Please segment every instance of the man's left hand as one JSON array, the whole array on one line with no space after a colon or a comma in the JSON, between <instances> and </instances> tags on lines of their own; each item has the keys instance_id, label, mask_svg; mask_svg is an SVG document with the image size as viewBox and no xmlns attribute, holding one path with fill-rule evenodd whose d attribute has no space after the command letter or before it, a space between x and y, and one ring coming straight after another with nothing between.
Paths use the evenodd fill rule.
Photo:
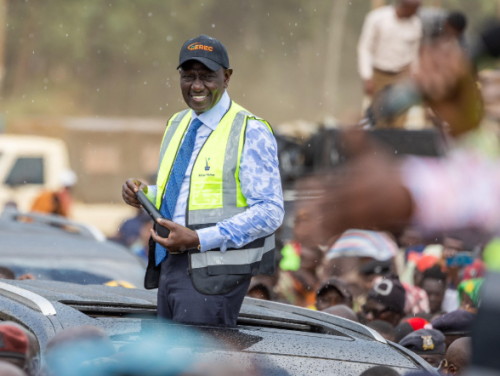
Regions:
<instances>
[{"instance_id":1,"label":"man's left hand","mask_svg":"<svg viewBox=\"0 0 500 376\"><path fill-rule=\"evenodd\" d=\"M159 219L158 223L170 230L170 234L168 238L161 237L151 230L151 234L155 242L163 246L170 252L183 252L189 249L197 248L200 242L197 232L173 222L165 219Z\"/></svg>"}]
</instances>

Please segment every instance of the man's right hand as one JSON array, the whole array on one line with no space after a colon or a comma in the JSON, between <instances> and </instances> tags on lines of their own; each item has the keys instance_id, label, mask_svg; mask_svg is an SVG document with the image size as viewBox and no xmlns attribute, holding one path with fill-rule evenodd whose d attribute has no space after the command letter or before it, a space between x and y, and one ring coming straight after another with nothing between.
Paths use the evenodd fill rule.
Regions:
<instances>
[{"instance_id":1,"label":"man's right hand","mask_svg":"<svg viewBox=\"0 0 500 376\"><path fill-rule=\"evenodd\" d=\"M374 84L373 79L367 79L363 81L363 85L364 93L369 96L372 96L374 92Z\"/></svg>"},{"instance_id":2,"label":"man's right hand","mask_svg":"<svg viewBox=\"0 0 500 376\"><path fill-rule=\"evenodd\" d=\"M138 208L142 208L142 206L136 197L136 193L137 193L139 189L143 189L147 185L137 179L128 179L122 187L122 197L126 204Z\"/></svg>"}]
</instances>

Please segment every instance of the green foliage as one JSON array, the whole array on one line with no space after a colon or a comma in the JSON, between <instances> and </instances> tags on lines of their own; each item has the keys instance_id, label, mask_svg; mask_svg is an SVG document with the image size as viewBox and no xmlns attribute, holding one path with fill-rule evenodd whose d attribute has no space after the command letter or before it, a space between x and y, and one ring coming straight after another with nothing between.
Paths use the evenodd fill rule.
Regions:
<instances>
[{"instance_id":1,"label":"green foliage","mask_svg":"<svg viewBox=\"0 0 500 376\"><path fill-rule=\"evenodd\" d=\"M183 107L179 89L176 69L180 47L188 39L203 33L219 38L228 48L231 64L235 71L230 86L231 96L243 105L274 122L299 118L318 120L325 113L335 111L322 108L328 37L333 0L50 0L8 0L6 55L6 74L2 94L6 109L20 116L33 113L121 116L156 116L167 117ZM345 37L338 51L342 56L342 71L339 90L342 94L336 109L347 107L359 109L360 87L356 63L356 45L364 17L371 6L367 0L351 0L347 16ZM496 14L496 0L442 0L446 7L464 9L474 22L487 15Z\"/></svg>"}]
</instances>

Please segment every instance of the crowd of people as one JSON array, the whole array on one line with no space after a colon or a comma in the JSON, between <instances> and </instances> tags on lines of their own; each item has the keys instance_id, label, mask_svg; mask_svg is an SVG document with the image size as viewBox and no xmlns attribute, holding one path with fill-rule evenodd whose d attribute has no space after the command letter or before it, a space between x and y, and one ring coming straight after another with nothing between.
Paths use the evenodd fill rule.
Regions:
<instances>
[{"instance_id":1,"label":"crowd of people","mask_svg":"<svg viewBox=\"0 0 500 376\"><path fill-rule=\"evenodd\" d=\"M488 270L498 270L500 262L498 241L477 231L432 232L431 238L420 229L426 226L434 230L440 227L432 222L437 213L429 204L415 214L420 230L414 227L388 232L345 228L355 214L335 210L336 222L323 215L323 224L334 237L324 241L311 232L311 213L299 204L295 207L293 237L277 248L277 272L271 276L260 275L252 278L247 293L248 297L294 305L364 324L386 340L396 343L414 353L443 374L462 374L470 366L472 357L472 327L481 304L483 283ZM97 327L78 327L64 330L51 339L43 351L44 364L40 371L40 349L32 333L12 321L0 324L0 375L36 375L51 376L77 374L74 365L78 363L82 375L91 370L101 370L103 375L141 374L145 368L133 373L134 366L149 367L154 374L225 374L218 369L197 372L190 362L172 358L168 363L143 342L116 350L106 333ZM421 43L425 38L433 38L435 30L447 39L455 39L462 45L466 19L460 12L437 16L417 16L421 1L401 0L394 5L375 10L367 17L359 46L360 72L366 94L374 97L388 86L409 78L412 65L419 59ZM154 223L147 214L138 209L136 216L123 223L114 240L129 248L147 264L149 236ZM408 172L406 183L413 182L415 189L408 188L402 193L409 207L408 190L414 195L413 208L404 212L392 211L391 218L408 220L412 210L421 208L423 202L438 203L418 193L424 192L415 179L411 180ZM396 375L396 371L380 366L364 371L363 376ZM444 116L452 136L462 131L455 121L459 116ZM406 120L406 112L388 124L380 123L376 126L402 127ZM376 223L367 211L357 223L386 225L385 218ZM387 195L377 200L402 208L397 196ZM424 170L414 159L405 163L408 171ZM381 206L371 206L364 200L363 205L379 215ZM47 195L39 204L60 202ZM0 271L3 278L14 278L7 269ZM433 179L421 179L420 184L427 184ZM434 21L440 18L439 26L436 30ZM472 128L478 125L471 119ZM325 200L325 207L333 202ZM475 221L488 222L483 218Z\"/></svg>"},{"instance_id":2,"label":"crowd of people","mask_svg":"<svg viewBox=\"0 0 500 376\"><path fill-rule=\"evenodd\" d=\"M441 239L425 239L414 229L408 228L397 238L388 233L360 230L347 230L326 250L307 242L294 241L285 245L280 252L279 272L273 277L258 276L253 279L248 292L251 297L282 302L321 311L365 324L386 339L397 343L421 356L434 367L455 374L469 364L471 351L469 339L471 328L480 300L481 287L488 265L481 259L485 248L484 239L454 233L444 234ZM295 228L295 234L302 234L299 213ZM461 354L457 363L456 352ZM450 346L456 341L463 338L456 345Z\"/></svg>"}]
</instances>

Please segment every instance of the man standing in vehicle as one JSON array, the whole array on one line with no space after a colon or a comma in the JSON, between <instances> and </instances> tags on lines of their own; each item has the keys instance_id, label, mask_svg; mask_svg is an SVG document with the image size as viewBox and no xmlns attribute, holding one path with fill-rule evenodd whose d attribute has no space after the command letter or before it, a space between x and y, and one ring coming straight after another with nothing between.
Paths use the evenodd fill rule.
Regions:
<instances>
[{"instance_id":1,"label":"man standing in vehicle","mask_svg":"<svg viewBox=\"0 0 500 376\"><path fill-rule=\"evenodd\" d=\"M281 181L278 166L277 146L272 129L266 121L256 117L231 100L226 91L232 74L226 49L220 41L205 35L184 42L179 61L180 84L184 101L190 108L174 115L168 122L161 148L157 184L147 188L147 195L166 219L158 222L171 231L167 239L151 233L149 260L145 281L145 288L158 288L158 316L178 322L235 326L240 308L253 275L275 273L274 233L282 223L284 214ZM129 205L141 207L134 193L146 186L136 179L128 179L122 189L123 200Z\"/></svg>"}]
</instances>

